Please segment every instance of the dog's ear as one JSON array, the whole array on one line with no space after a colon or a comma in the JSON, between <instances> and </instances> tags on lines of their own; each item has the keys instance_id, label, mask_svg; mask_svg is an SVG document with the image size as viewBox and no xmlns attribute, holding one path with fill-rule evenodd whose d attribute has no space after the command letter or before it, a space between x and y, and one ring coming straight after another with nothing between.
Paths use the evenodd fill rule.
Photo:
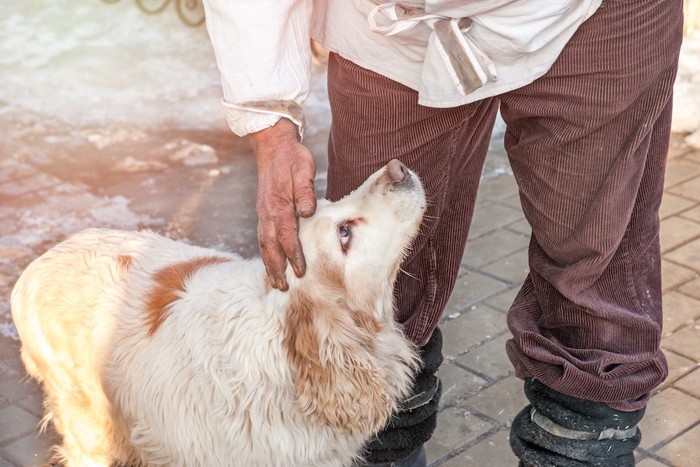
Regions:
<instances>
[{"instance_id":1,"label":"dog's ear","mask_svg":"<svg viewBox=\"0 0 700 467\"><path fill-rule=\"evenodd\" d=\"M391 398L385 374L372 354L375 338L382 326L372 317L347 308L342 300L330 300L324 303L298 292L293 293L287 317L285 345L293 370L297 406L303 414L322 423L339 432L362 437L368 437L382 429L389 419L395 407L395 401Z\"/></svg>"}]
</instances>

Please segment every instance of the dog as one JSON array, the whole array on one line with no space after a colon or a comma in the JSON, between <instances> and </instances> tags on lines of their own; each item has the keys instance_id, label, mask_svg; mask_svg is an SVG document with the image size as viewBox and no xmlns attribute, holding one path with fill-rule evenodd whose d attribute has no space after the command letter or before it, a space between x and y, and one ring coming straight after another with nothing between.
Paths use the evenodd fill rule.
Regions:
<instances>
[{"instance_id":1,"label":"dog","mask_svg":"<svg viewBox=\"0 0 700 467\"><path fill-rule=\"evenodd\" d=\"M287 267L288 292L271 288L262 261L176 242L149 231L127 232L88 228L57 245L29 265L12 290L11 310L21 341L21 357L29 375L44 385L46 413L42 427L51 421L62 438L54 459L69 466L150 465L187 466L347 466L361 458L363 443L386 425L399 402L410 393L412 380L419 366L417 351L394 321L393 285L405 256L420 228L426 205L425 193L418 176L395 159L369 177L358 189L337 202L319 200L315 215L299 221L299 236L308 266L306 274L299 278Z\"/></svg>"}]
</instances>

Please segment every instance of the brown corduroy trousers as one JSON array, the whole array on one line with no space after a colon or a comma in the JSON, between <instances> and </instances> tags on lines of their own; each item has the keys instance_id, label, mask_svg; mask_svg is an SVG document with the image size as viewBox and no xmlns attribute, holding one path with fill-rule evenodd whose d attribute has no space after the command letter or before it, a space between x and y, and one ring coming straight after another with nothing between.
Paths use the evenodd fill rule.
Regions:
<instances>
[{"instance_id":1,"label":"brown corduroy trousers","mask_svg":"<svg viewBox=\"0 0 700 467\"><path fill-rule=\"evenodd\" d=\"M423 345L434 331L454 286L469 231L478 185L498 107L507 125L505 145L518 186L523 210L532 230L529 252L529 273L508 314L508 324L513 336L506 349L519 377L534 377L556 390L575 397L604 402L618 410L632 411L646 405L650 391L664 380L668 370L660 345L662 316L658 211L663 191L664 170L670 131L672 90L683 28L681 0L609 0L579 28L549 72L529 85L503 95L460 107L443 109L418 106L416 92L331 53L328 76L333 121L329 143L328 198L338 199L358 186L371 173L395 157L419 173L431 202L422 229L397 283L397 317L416 344Z\"/></svg>"}]
</instances>

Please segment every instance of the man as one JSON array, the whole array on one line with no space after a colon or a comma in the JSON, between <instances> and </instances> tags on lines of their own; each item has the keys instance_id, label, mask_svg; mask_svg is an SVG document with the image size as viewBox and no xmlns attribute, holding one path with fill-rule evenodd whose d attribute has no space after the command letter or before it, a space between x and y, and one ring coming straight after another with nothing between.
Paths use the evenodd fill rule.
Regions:
<instances>
[{"instance_id":1,"label":"man","mask_svg":"<svg viewBox=\"0 0 700 467\"><path fill-rule=\"evenodd\" d=\"M301 106L308 93L310 34L330 51L328 78L331 115L327 198L339 199L393 157L419 172L431 202L425 226L397 284L397 316L409 337L421 347L425 362L412 401L368 447L367 460L374 465L426 465L422 445L432 433L441 388L433 374L441 361L437 323L453 288L469 229L480 175L498 106L507 125L505 145L532 233L529 254L530 271L508 314L508 323L513 336L506 349L531 403L513 419L510 444L524 466L634 465L633 451L640 441L637 426L652 390L666 378L667 366L659 347L662 322L658 215L670 129L672 89L681 39L682 9L681 0L540 0L438 0L382 4L368 0L236 0L207 0L207 24L222 75L226 114L233 132L250 137L258 162L259 245L272 285L284 291L288 287L283 275L288 261L297 276L306 269L297 235L297 216L311 216L315 208L313 181L315 166L310 152L299 142L304 129Z\"/></svg>"}]
</instances>

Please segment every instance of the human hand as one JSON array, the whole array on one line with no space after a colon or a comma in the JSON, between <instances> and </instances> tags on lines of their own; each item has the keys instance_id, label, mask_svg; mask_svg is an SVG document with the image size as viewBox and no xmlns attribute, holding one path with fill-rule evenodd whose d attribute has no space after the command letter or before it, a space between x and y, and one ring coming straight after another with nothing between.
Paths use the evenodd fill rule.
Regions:
<instances>
[{"instance_id":1,"label":"human hand","mask_svg":"<svg viewBox=\"0 0 700 467\"><path fill-rule=\"evenodd\" d=\"M262 257L271 286L284 292L289 288L284 274L288 260L296 276L301 277L305 273L306 265L298 234L298 216L311 217L316 210L316 201L314 189L314 178L316 170L315 160L309 150L298 141L297 128L290 120L282 118L274 126L250 135L257 162L258 185L256 207L258 215L258 239Z\"/></svg>"}]
</instances>

